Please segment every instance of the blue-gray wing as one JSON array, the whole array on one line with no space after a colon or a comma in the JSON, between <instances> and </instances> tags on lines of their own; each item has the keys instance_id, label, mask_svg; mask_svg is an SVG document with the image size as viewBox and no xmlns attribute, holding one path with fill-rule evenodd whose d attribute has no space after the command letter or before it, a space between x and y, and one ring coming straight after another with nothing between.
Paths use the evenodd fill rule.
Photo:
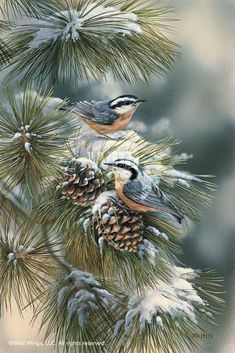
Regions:
<instances>
[{"instance_id":1,"label":"blue-gray wing","mask_svg":"<svg viewBox=\"0 0 235 353\"><path fill-rule=\"evenodd\" d=\"M117 120L118 114L113 111L112 109L108 108L108 102L110 101L95 101L91 100L93 101L82 101L74 104L74 112L79 113L83 118L88 119L100 124L107 125L111 125L116 118Z\"/></svg>"},{"instance_id":2,"label":"blue-gray wing","mask_svg":"<svg viewBox=\"0 0 235 353\"><path fill-rule=\"evenodd\" d=\"M170 200L162 191L157 185L151 184L146 184L139 181L134 182L125 184L123 190L124 195L133 201L137 203L156 210L157 211L162 211L173 215L180 224L183 218L183 217Z\"/></svg>"}]
</instances>

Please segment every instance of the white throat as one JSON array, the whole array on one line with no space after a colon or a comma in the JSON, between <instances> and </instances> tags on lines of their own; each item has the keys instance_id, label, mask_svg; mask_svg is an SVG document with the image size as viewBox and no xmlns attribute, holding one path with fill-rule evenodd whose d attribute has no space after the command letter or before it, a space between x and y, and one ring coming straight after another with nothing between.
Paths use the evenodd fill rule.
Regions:
<instances>
[{"instance_id":1,"label":"white throat","mask_svg":"<svg viewBox=\"0 0 235 353\"><path fill-rule=\"evenodd\" d=\"M116 180L122 183L125 183L129 181L132 175L130 171L119 168L115 168L113 171Z\"/></svg>"},{"instance_id":2,"label":"white throat","mask_svg":"<svg viewBox=\"0 0 235 353\"><path fill-rule=\"evenodd\" d=\"M129 112L131 112L133 108L133 106L130 107L130 105L128 105L124 106L115 108L115 112L118 114L123 114Z\"/></svg>"}]
</instances>

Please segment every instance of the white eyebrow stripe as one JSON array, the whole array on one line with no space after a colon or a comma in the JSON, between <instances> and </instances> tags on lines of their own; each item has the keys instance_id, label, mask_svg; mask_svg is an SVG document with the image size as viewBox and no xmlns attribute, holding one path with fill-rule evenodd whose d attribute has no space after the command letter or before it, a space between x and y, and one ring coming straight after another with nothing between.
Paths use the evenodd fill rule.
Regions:
<instances>
[{"instance_id":1,"label":"white eyebrow stripe","mask_svg":"<svg viewBox=\"0 0 235 353\"><path fill-rule=\"evenodd\" d=\"M119 159L115 161L115 163L120 164L124 164L135 169L138 169L138 165L134 162L130 160L123 159Z\"/></svg>"},{"instance_id":2,"label":"white eyebrow stripe","mask_svg":"<svg viewBox=\"0 0 235 353\"><path fill-rule=\"evenodd\" d=\"M127 98L123 97L120 97L122 98L118 98L114 100L111 104L111 106L113 106L119 103L119 102L123 102L127 100L134 102L136 102L136 99L134 98L125 97Z\"/></svg>"}]
</instances>

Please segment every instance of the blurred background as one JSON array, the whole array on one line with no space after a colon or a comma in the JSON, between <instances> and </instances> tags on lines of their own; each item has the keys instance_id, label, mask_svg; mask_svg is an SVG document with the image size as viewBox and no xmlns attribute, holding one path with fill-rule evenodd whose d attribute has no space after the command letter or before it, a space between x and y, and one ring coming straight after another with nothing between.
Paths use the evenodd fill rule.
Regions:
<instances>
[{"instance_id":1,"label":"blurred background","mask_svg":"<svg viewBox=\"0 0 235 353\"><path fill-rule=\"evenodd\" d=\"M151 131L157 135L167 133L181 140L181 151L195 155L185 168L192 173L215 175L218 190L212 207L205 211L200 223L192 229L190 233L183 241L183 249L184 253L181 259L187 266L195 268L214 268L218 275L225 278L225 292L226 305L221 315L218 319L218 327L210 328L208 332L212 334L212 338L202 339L205 346L201 353L231 353L235 352L235 233L235 47L235 0L169 0L168 4L173 4L177 10L177 17L181 20L175 24L178 31L171 36L181 46L182 58L176 62L171 72L160 78L154 78L149 86L130 86L113 82L111 78L107 83L98 84L93 82L78 89L64 86L55 87L55 96L62 97L68 96L72 101L83 99L91 99L114 98L121 94L130 93L148 99L147 103L137 112L135 128L144 133ZM37 352L47 352L46 347L19 347L9 346L8 340L41 340L30 326L30 311L24 321L14 313L12 317L8 314L0 324L0 353Z\"/></svg>"}]
</instances>

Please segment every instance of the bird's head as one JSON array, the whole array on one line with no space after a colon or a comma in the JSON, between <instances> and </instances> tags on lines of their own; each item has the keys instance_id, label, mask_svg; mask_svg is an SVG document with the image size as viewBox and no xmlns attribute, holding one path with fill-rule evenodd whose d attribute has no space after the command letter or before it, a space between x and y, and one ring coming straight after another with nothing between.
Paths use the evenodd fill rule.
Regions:
<instances>
[{"instance_id":1,"label":"bird's head","mask_svg":"<svg viewBox=\"0 0 235 353\"><path fill-rule=\"evenodd\" d=\"M131 111L133 111L133 112L138 108L140 104L144 103L147 100L139 99L138 97L131 95L124 95L116 98L111 101L110 101L109 105L111 109L115 111L116 113L121 114Z\"/></svg>"},{"instance_id":2,"label":"bird's head","mask_svg":"<svg viewBox=\"0 0 235 353\"><path fill-rule=\"evenodd\" d=\"M113 172L116 180L120 181L120 182L124 183L130 180L135 180L139 175L142 172L140 168L137 163L131 160L127 159L116 159L114 162L110 163L104 163L104 165L108 166Z\"/></svg>"}]
</instances>

